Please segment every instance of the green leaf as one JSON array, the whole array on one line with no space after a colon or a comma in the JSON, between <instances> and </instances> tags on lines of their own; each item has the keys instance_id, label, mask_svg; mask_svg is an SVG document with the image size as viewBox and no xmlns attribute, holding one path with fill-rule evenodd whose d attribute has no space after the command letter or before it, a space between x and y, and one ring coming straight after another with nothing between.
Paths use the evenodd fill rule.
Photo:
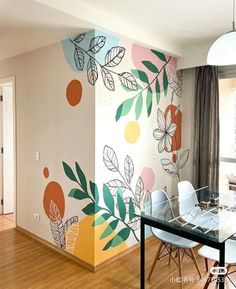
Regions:
<instances>
[{"instance_id":1,"label":"green leaf","mask_svg":"<svg viewBox=\"0 0 236 289\"><path fill-rule=\"evenodd\" d=\"M113 220L107 227L104 231L102 235L101 234L100 239L104 239L105 238L114 232L115 228L116 228L119 221L120 220L115 219L117 220Z\"/></svg>"},{"instance_id":2,"label":"green leaf","mask_svg":"<svg viewBox=\"0 0 236 289\"><path fill-rule=\"evenodd\" d=\"M144 64L146 68L150 70L150 71L154 73L158 73L160 71L158 69L152 62L148 61L142 61L143 65Z\"/></svg>"},{"instance_id":3,"label":"green leaf","mask_svg":"<svg viewBox=\"0 0 236 289\"><path fill-rule=\"evenodd\" d=\"M135 216L135 210L132 198L130 198L129 203L129 216L130 222Z\"/></svg>"},{"instance_id":4,"label":"green leaf","mask_svg":"<svg viewBox=\"0 0 236 289\"><path fill-rule=\"evenodd\" d=\"M87 215L93 215L98 212L100 208L93 203L88 204L84 209L83 207L82 211Z\"/></svg>"},{"instance_id":5,"label":"green leaf","mask_svg":"<svg viewBox=\"0 0 236 289\"><path fill-rule=\"evenodd\" d=\"M137 69L131 69L132 74L136 77L138 78L142 81L148 84L149 84L149 80L145 72Z\"/></svg>"},{"instance_id":6,"label":"green leaf","mask_svg":"<svg viewBox=\"0 0 236 289\"><path fill-rule=\"evenodd\" d=\"M93 182L91 181L89 182L90 186L90 190L95 201L97 204L99 201L99 195L98 188L96 184Z\"/></svg>"},{"instance_id":7,"label":"green leaf","mask_svg":"<svg viewBox=\"0 0 236 289\"><path fill-rule=\"evenodd\" d=\"M118 108L116 114L116 121L118 121L119 120L121 116L123 116L127 115L130 111L133 104L134 98L135 97L128 99L123 102Z\"/></svg>"},{"instance_id":8,"label":"green leaf","mask_svg":"<svg viewBox=\"0 0 236 289\"><path fill-rule=\"evenodd\" d=\"M126 240L127 240L129 236L131 231L130 228L123 228L122 230L118 232L118 234L111 239L105 246L103 249L104 251L110 248L111 247L116 247L122 243Z\"/></svg>"},{"instance_id":9,"label":"green leaf","mask_svg":"<svg viewBox=\"0 0 236 289\"><path fill-rule=\"evenodd\" d=\"M164 54L160 52L155 50L151 50L152 52L153 53L161 60L165 62L166 62L166 58Z\"/></svg>"},{"instance_id":10,"label":"green leaf","mask_svg":"<svg viewBox=\"0 0 236 289\"><path fill-rule=\"evenodd\" d=\"M152 90L150 86L147 91L146 106L147 112L147 116L149 117L151 113L152 109Z\"/></svg>"},{"instance_id":11,"label":"green leaf","mask_svg":"<svg viewBox=\"0 0 236 289\"><path fill-rule=\"evenodd\" d=\"M86 178L78 163L77 162L75 163L76 167L76 171L80 181L81 185L81 186L86 193L87 191L87 183Z\"/></svg>"},{"instance_id":12,"label":"green leaf","mask_svg":"<svg viewBox=\"0 0 236 289\"><path fill-rule=\"evenodd\" d=\"M169 82L168 84L168 79L165 67L164 69L163 76L163 84L165 96L167 95L168 90L168 86Z\"/></svg>"},{"instance_id":13,"label":"green leaf","mask_svg":"<svg viewBox=\"0 0 236 289\"><path fill-rule=\"evenodd\" d=\"M66 175L69 179L78 183L77 178L76 178L74 173L73 172L73 171L69 165L63 161L63 163L62 161L64 171Z\"/></svg>"},{"instance_id":14,"label":"green leaf","mask_svg":"<svg viewBox=\"0 0 236 289\"><path fill-rule=\"evenodd\" d=\"M113 239L112 239L104 246L103 251L108 250L111 246Z\"/></svg>"},{"instance_id":15,"label":"green leaf","mask_svg":"<svg viewBox=\"0 0 236 289\"><path fill-rule=\"evenodd\" d=\"M138 120L141 114L143 105L143 100L142 93L139 93L138 97L136 102L135 109L136 120Z\"/></svg>"},{"instance_id":16,"label":"green leaf","mask_svg":"<svg viewBox=\"0 0 236 289\"><path fill-rule=\"evenodd\" d=\"M112 216L108 213L106 213L100 216L93 222L92 226L95 227L95 226L103 224L107 219L110 219L108 218Z\"/></svg>"},{"instance_id":17,"label":"green leaf","mask_svg":"<svg viewBox=\"0 0 236 289\"><path fill-rule=\"evenodd\" d=\"M160 100L160 85L158 79L156 79L155 88L156 92L156 96L157 106L159 104Z\"/></svg>"},{"instance_id":18,"label":"green leaf","mask_svg":"<svg viewBox=\"0 0 236 289\"><path fill-rule=\"evenodd\" d=\"M85 192L80 190L80 189L75 188L71 190L68 195L70 197L72 197L76 199L80 200L88 198L88 196Z\"/></svg>"},{"instance_id":19,"label":"green leaf","mask_svg":"<svg viewBox=\"0 0 236 289\"><path fill-rule=\"evenodd\" d=\"M107 207L111 212L114 216L114 200L109 188L105 183L103 186L103 195L104 201Z\"/></svg>"},{"instance_id":20,"label":"green leaf","mask_svg":"<svg viewBox=\"0 0 236 289\"><path fill-rule=\"evenodd\" d=\"M117 196L117 200L118 208L120 217L124 222L126 215L126 208L122 197L122 193L118 190Z\"/></svg>"}]
</instances>

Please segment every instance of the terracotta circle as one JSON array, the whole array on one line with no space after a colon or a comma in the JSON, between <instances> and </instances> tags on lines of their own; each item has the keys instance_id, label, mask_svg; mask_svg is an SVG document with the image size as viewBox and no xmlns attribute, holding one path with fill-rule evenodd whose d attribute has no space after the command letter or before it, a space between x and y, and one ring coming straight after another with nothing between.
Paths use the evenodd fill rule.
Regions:
<instances>
[{"instance_id":1,"label":"terracotta circle","mask_svg":"<svg viewBox=\"0 0 236 289\"><path fill-rule=\"evenodd\" d=\"M67 87L66 91L66 95L68 103L72 106L75 106L79 104L81 100L82 96L82 85L80 81L75 79L71 81L70 82Z\"/></svg>"}]
</instances>

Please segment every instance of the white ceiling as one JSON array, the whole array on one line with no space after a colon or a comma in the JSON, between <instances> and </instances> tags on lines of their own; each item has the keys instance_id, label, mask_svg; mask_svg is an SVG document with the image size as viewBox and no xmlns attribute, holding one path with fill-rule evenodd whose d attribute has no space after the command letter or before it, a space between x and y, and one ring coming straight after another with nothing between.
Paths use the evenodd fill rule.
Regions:
<instances>
[{"instance_id":1,"label":"white ceiling","mask_svg":"<svg viewBox=\"0 0 236 289\"><path fill-rule=\"evenodd\" d=\"M232 15L232 0L120 0L4 0L0 0L0 60L6 58L50 44L76 33L93 27L107 29L120 34L126 35L142 42L177 55L189 54L189 50L199 50L201 46L205 47L221 34L231 29Z\"/></svg>"}]
</instances>

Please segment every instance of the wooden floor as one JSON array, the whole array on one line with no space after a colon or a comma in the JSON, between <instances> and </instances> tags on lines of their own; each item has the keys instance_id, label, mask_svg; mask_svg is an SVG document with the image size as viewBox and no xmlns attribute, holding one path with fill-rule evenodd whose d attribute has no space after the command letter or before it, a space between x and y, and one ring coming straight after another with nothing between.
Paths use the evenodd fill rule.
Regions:
<instances>
[{"instance_id":1,"label":"wooden floor","mask_svg":"<svg viewBox=\"0 0 236 289\"><path fill-rule=\"evenodd\" d=\"M92 273L82 268L73 262L55 252L12 228L8 229L12 225L12 221L6 218L0 216L0 288L3 289L114 289L118 288L127 289L139 289L139 249L124 257L111 263L107 267L96 273ZM167 257L158 262L150 282L147 282L146 288L151 289L157 288L164 289L171 289L180 288L179 284L171 281L172 276L174 278L178 276L178 270L174 262L169 267ZM184 284L184 289L198 289L203 288L204 281L196 283L197 273L191 261L187 256L183 262L183 275L189 278L190 282ZM150 267L158 245L158 241L154 240L148 244L146 252L147 272ZM204 260L198 256L199 265L203 274L203 279L208 276L204 271ZM234 288L227 280L226 288ZM214 283L209 288L216 288Z\"/></svg>"}]
</instances>

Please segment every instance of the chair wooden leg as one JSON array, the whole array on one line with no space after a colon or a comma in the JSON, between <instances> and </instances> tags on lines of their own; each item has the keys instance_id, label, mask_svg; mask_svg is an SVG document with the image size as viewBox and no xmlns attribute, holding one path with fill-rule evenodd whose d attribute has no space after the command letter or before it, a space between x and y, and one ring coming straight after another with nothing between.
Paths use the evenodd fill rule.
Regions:
<instances>
[{"instance_id":1,"label":"chair wooden leg","mask_svg":"<svg viewBox=\"0 0 236 289\"><path fill-rule=\"evenodd\" d=\"M227 269L227 273L229 273L229 271L232 266L231 264L228 264Z\"/></svg>"},{"instance_id":2,"label":"chair wooden leg","mask_svg":"<svg viewBox=\"0 0 236 289\"><path fill-rule=\"evenodd\" d=\"M172 252L172 244L170 244L170 250L169 257L168 264L169 266L171 262Z\"/></svg>"},{"instance_id":3,"label":"chair wooden leg","mask_svg":"<svg viewBox=\"0 0 236 289\"><path fill-rule=\"evenodd\" d=\"M210 273L207 278L207 280L205 284L203 289L207 289L209 285L211 282L211 280L213 276L214 275ZM213 266L215 267L218 266L218 262L216 261Z\"/></svg>"},{"instance_id":4,"label":"chair wooden leg","mask_svg":"<svg viewBox=\"0 0 236 289\"><path fill-rule=\"evenodd\" d=\"M181 249L177 249L178 262L179 270L180 284L180 288L183 289L183 282L182 273L182 269L181 254Z\"/></svg>"},{"instance_id":5,"label":"chair wooden leg","mask_svg":"<svg viewBox=\"0 0 236 289\"><path fill-rule=\"evenodd\" d=\"M192 258L192 259L198 272L200 279L202 277L201 274L197 261L193 250L192 247L190 250L189 248Z\"/></svg>"},{"instance_id":6,"label":"chair wooden leg","mask_svg":"<svg viewBox=\"0 0 236 289\"><path fill-rule=\"evenodd\" d=\"M205 265L206 271L207 273L209 269L208 266L208 260L209 259L205 258Z\"/></svg>"},{"instance_id":7,"label":"chair wooden leg","mask_svg":"<svg viewBox=\"0 0 236 289\"><path fill-rule=\"evenodd\" d=\"M150 279L154 269L157 261L161 252L162 248L164 244L165 243L161 241L161 242L160 244L157 252L153 263L149 274L147 280L148 280Z\"/></svg>"}]
</instances>

